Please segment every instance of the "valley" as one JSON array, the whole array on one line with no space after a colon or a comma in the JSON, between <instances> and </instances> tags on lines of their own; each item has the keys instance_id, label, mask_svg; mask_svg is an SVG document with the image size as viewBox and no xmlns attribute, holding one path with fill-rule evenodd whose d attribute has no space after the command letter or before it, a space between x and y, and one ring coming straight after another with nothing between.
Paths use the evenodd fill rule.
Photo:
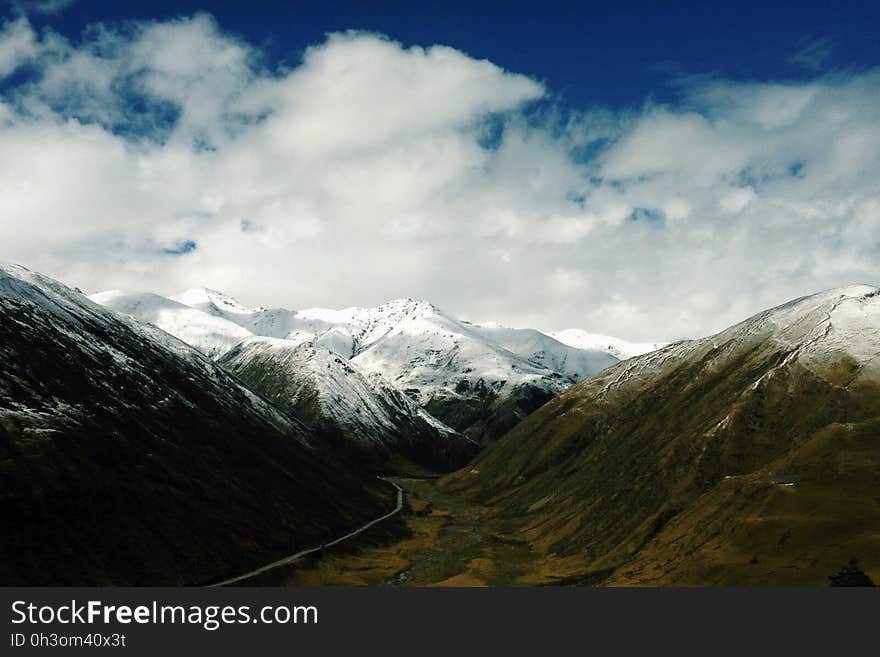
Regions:
<instances>
[{"instance_id":1,"label":"valley","mask_svg":"<svg viewBox=\"0 0 880 657\"><path fill-rule=\"evenodd\" d=\"M168 654L281 649L336 653L353 650L475 652L480 632L496 652L539 652L557 644L595 651L664 651L663 639L711 652L737 638L765 652L799 651L809 626L837 645L873 606L811 605L814 592L784 596L710 591L692 597L725 598L735 611L711 604L658 602L664 595L558 589L880 587L880 2L734 3L445 3L0 0L0 588L101 588L105 615L68 629L58 616L11 622L11 647L37 645L36 635L131 632L133 650ZM199 602L181 621L154 617L177 598ZM311 587L378 588L349 606L347 593ZM153 603L146 623L129 603L143 596ZM224 601L238 598L255 613L229 615ZM53 591L36 591L34 605L52 606ZM452 595L435 589L490 588Z\"/></svg>"},{"instance_id":2,"label":"valley","mask_svg":"<svg viewBox=\"0 0 880 657\"><path fill-rule=\"evenodd\" d=\"M437 479L393 478L394 482L405 490L404 512L393 521L377 527L354 543L340 545L311 559L304 559L259 581L260 585L313 586L447 586L452 587L529 585L540 580L541 557L518 533L518 527L496 516L491 509L446 492Z\"/></svg>"},{"instance_id":3,"label":"valley","mask_svg":"<svg viewBox=\"0 0 880 657\"><path fill-rule=\"evenodd\" d=\"M405 491L404 509L398 517L373 528L353 541L308 556L245 584L266 586L467 587L504 586L704 586L710 584L724 586L828 586L830 576L848 565L851 551L863 554L857 565L873 574L878 572L869 547L828 541L821 523L818 532L802 519L803 505L827 509L818 520L844 527L848 522L876 526L872 517L863 515L865 507L854 507L848 515L833 518L824 514L832 511L842 499L820 500L828 491L814 491L801 501L792 499L792 488L765 481L756 486L779 496L769 503L777 516L771 519L751 518L742 527L755 553L741 553L744 544L738 538L726 546L725 533L737 530L724 525L734 520L741 506L754 501L754 492L739 505L713 519L701 516L694 520L711 524L711 539L706 541L696 527L685 527L673 542L681 543L672 551L668 546L637 553L619 568L599 568L582 557L560 553L541 531L541 524L552 521L549 512L516 519L502 505L491 506L450 491L446 482L430 479L394 478ZM702 562L708 556L717 565L707 569ZM660 565L675 566L675 572L665 574Z\"/></svg>"},{"instance_id":4,"label":"valley","mask_svg":"<svg viewBox=\"0 0 880 657\"><path fill-rule=\"evenodd\" d=\"M873 580L880 569L880 376L880 297L875 287L851 286L799 299L762 313L707 339L674 344L629 360L587 379L541 407L462 469L438 480L406 482L409 505L402 534L348 555L332 554L311 568L297 569L288 582L381 585L817 586L827 585L832 575L854 562Z\"/></svg>"},{"instance_id":5,"label":"valley","mask_svg":"<svg viewBox=\"0 0 880 657\"><path fill-rule=\"evenodd\" d=\"M664 345L630 343L571 330L563 338L609 349L605 352L575 348L538 331L459 321L430 304L403 298L371 309L289 311L251 308L217 292L200 289L169 298L111 291L91 297L21 267L0 267L0 466L3 521L16 529L0 539L0 576L5 583L425 586L824 586L835 573L853 573L864 581L880 580L880 289L863 285L831 289L764 310L712 336Z\"/></svg>"}]
</instances>

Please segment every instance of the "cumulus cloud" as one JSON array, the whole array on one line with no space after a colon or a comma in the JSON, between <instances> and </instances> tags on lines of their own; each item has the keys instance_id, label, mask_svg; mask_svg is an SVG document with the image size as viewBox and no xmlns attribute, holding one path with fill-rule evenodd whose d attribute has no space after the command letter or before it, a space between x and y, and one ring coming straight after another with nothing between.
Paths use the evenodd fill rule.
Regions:
<instances>
[{"instance_id":1,"label":"cumulus cloud","mask_svg":"<svg viewBox=\"0 0 880 657\"><path fill-rule=\"evenodd\" d=\"M0 79L10 74L33 58L37 50L34 33L26 19L21 18L16 20L5 23L0 30Z\"/></svg>"},{"instance_id":2,"label":"cumulus cloud","mask_svg":"<svg viewBox=\"0 0 880 657\"><path fill-rule=\"evenodd\" d=\"M330 35L289 68L270 68L258 48L222 30L209 15L174 20L92 28L75 44L48 30L37 34L25 18L6 24L0 33L0 76L19 71L0 99L0 259L20 262L91 291L113 287L170 293L201 283L238 295L245 303L294 307L366 305L405 295L428 298L460 316L554 329L575 326L634 339L666 340L705 334L786 299L835 285L880 279L880 121L880 72L825 76L801 83L696 79L685 82L678 103L621 112L599 109L581 112L556 108L543 84L445 46L407 47L379 35L355 32Z\"/></svg>"}]
</instances>

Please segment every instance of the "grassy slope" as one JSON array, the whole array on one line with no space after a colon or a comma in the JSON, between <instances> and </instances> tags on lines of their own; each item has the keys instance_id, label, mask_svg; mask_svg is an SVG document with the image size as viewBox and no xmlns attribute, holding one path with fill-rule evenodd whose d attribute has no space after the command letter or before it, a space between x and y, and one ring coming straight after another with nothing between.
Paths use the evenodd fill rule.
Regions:
<instances>
[{"instance_id":1,"label":"grassy slope","mask_svg":"<svg viewBox=\"0 0 880 657\"><path fill-rule=\"evenodd\" d=\"M691 584L826 584L828 576L856 556L875 581L880 580L880 395L876 376L865 376L842 354L818 375L794 363L778 370L754 389L749 386L785 357L777 348L759 338L731 349L720 359L709 344L678 364L600 395L599 391L619 373L621 365L582 383L534 413L468 467L443 482L450 492L462 493L495 509L501 517L518 518L521 531L544 558L532 581L536 583ZM793 487L778 483L792 479Z\"/></svg>"}]
</instances>

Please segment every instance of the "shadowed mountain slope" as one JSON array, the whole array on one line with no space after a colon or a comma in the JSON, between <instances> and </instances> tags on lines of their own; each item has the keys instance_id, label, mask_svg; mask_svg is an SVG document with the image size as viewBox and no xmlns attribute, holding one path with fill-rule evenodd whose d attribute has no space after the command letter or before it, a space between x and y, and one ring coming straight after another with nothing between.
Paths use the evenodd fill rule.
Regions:
<instances>
[{"instance_id":1,"label":"shadowed mountain slope","mask_svg":"<svg viewBox=\"0 0 880 657\"><path fill-rule=\"evenodd\" d=\"M19 267L0 267L0 520L0 584L114 584L118 585L197 584L219 579L343 533L390 509L394 494L378 481L344 469L320 454L305 428L253 393L202 354L161 331L109 311L63 285Z\"/></svg>"}]
</instances>

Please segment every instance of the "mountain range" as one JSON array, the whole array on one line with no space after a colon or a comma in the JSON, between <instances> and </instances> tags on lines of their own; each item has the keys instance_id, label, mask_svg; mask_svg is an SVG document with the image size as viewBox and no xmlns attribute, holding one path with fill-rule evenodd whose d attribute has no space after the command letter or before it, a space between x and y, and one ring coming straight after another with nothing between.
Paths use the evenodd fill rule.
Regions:
<instances>
[{"instance_id":1,"label":"mountain range","mask_svg":"<svg viewBox=\"0 0 880 657\"><path fill-rule=\"evenodd\" d=\"M291 350L306 342L315 348L296 352L300 365L305 355L323 359L321 367L299 368L318 398L338 397L338 382L348 375L363 395L372 395L371 407L387 406L389 390L401 392L432 416L433 426L445 425L469 440L483 445L501 436L521 419L573 383L616 363L618 358L605 350L574 348L534 329L516 329L458 320L428 302L401 298L373 308L287 310L248 307L228 295L204 288L195 288L166 299L149 293L102 292L90 298L114 310L152 323L217 359L248 337L264 337L287 342L254 341L247 349L236 349L235 372L246 373L249 382L266 394L278 395L277 383L268 383L271 373L257 371L268 366L267 349L277 358L282 350ZM316 406L310 419L336 425L341 412L327 412L327 404ZM426 421L425 413L415 413L416 406L398 403L398 411L420 426ZM316 376L318 370L326 374L328 368L335 370L335 376ZM326 358L327 352L335 353L339 361ZM337 425L337 434L351 434ZM363 386L362 379L374 381L372 385ZM352 418L363 424L365 417Z\"/></svg>"},{"instance_id":2,"label":"mountain range","mask_svg":"<svg viewBox=\"0 0 880 657\"><path fill-rule=\"evenodd\" d=\"M400 509L429 523L443 519L426 501L410 509L378 474L421 475L454 471L429 486L491 527L488 556L527 552L525 583L576 585L825 585L836 570L868 583L880 570L880 288L863 285L828 290L763 311L711 337L665 344L634 344L569 329L553 337L534 330L460 321L427 302L402 298L374 308L285 310L247 307L227 295L200 288L167 298L147 293L103 292L91 297L21 267L0 266L0 516L8 529L0 537L0 582L7 584L204 584L228 578L280 557L334 540Z\"/></svg>"}]
</instances>

